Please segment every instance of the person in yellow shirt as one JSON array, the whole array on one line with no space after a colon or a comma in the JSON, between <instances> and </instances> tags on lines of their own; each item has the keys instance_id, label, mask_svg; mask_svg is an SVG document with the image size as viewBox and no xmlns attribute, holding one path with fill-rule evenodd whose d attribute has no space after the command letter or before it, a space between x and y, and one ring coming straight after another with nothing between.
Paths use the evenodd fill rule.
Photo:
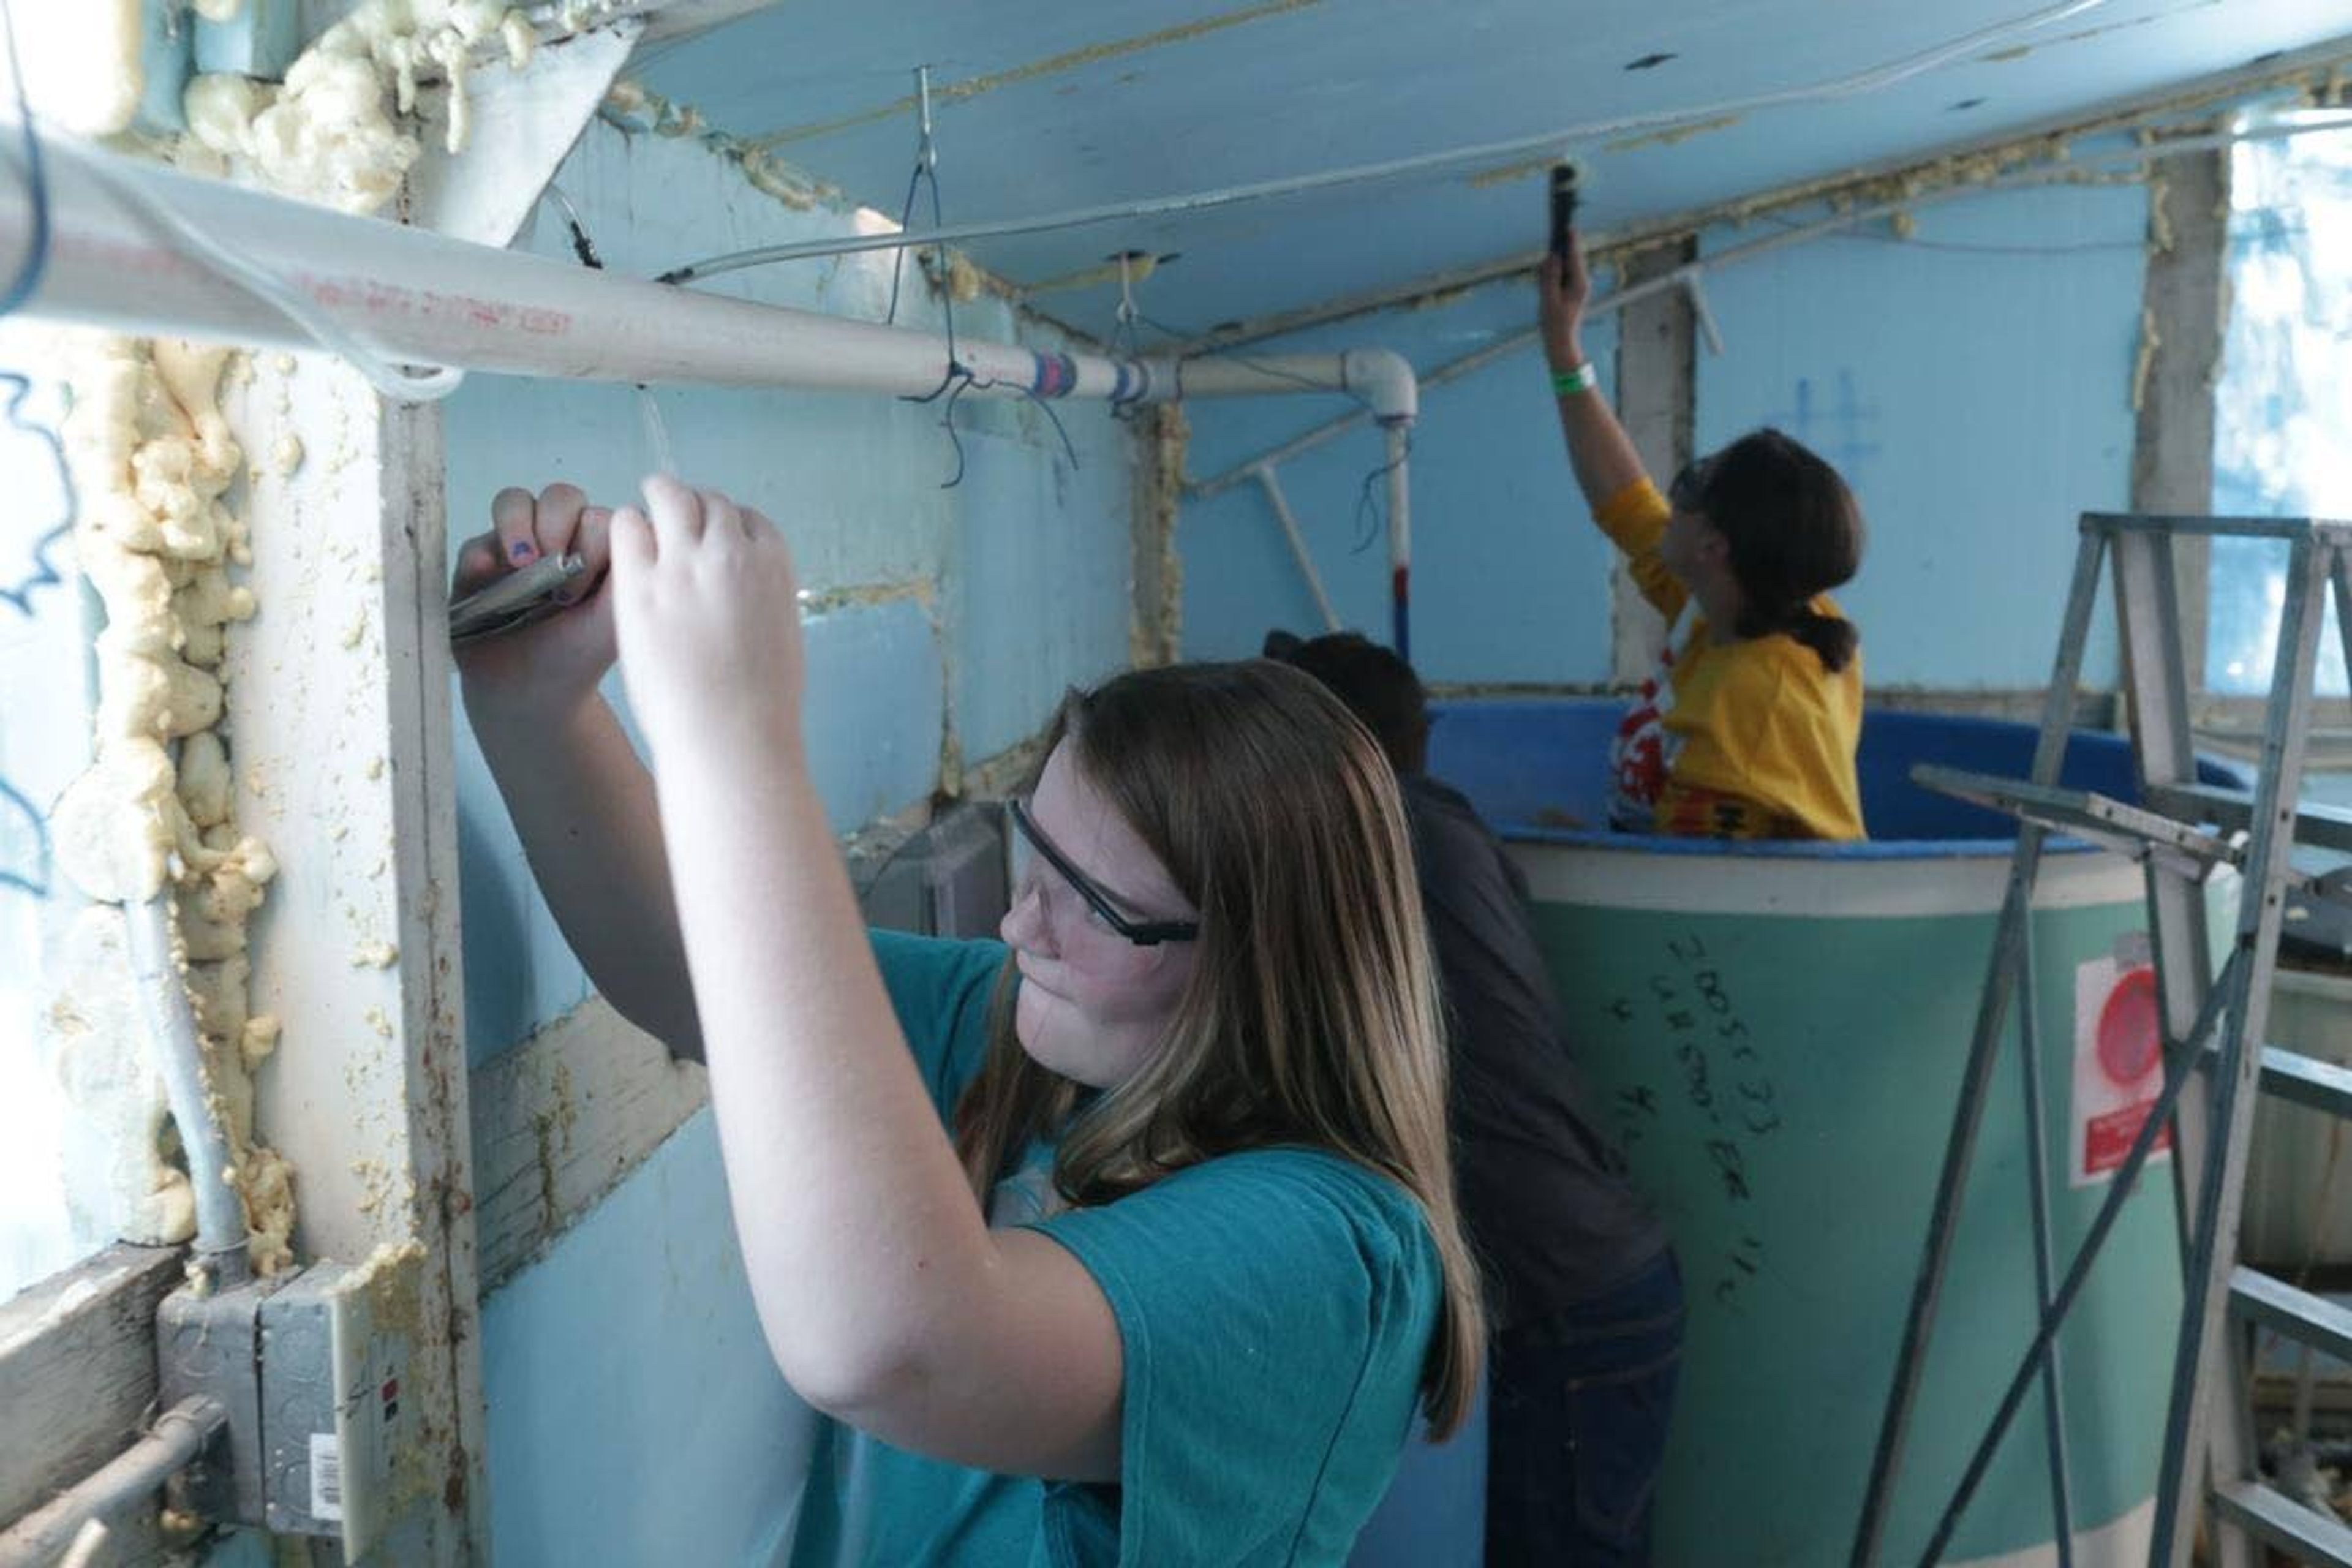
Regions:
<instances>
[{"instance_id":1,"label":"person in yellow shirt","mask_svg":"<svg viewBox=\"0 0 2352 1568\"><path fill-rule=\"evenodd\" d=\"M1780 431L1764 427L1688 466L1662 495L1602 395L1580 340L1590 282L1580 243L1572 235L1568 258L1548 257L1539 279L1541 331L1571 467L1596 522L1626 555L1636 585L1675 629L1612 743L1612 826L1633 832L1735 838L1861 839L1865 835L1854 768L1864 700L1858 633L1826 594L1859 569L1864 523L1849 489L1828 462Z\"/></svg>"}]
</instances>

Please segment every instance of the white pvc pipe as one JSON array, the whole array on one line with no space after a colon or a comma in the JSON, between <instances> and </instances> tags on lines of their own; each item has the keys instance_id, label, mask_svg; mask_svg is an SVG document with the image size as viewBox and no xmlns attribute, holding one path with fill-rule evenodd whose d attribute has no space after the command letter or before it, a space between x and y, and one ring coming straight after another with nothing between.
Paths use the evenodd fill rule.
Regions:
<instances>
[{"instance_id":1,"label":"white pvc pipe","mask_svg":"<svg viewBox=\"0 0 2352 1568\"><path fill-rule=\"evenodd\" d=\"M53 142L48 146L52 255L26 312L137 333L175 332L267 346L310 347L310 336L281 310L184 254L184 244L153 206L245 257L366 348L394 362L591 381L814 387L918 396L940 387L950 351L944 336L716 296L440 237ZM1050 353L958 336L953 349L976 394L1100 398L1124 403L1306 390L1351 391L1369 399L1382 420L1413 417L1412 374L1402 357L1381 351L1228 361ZM30 210L22 199L0 206L0 256L21 254L31 238Z\"/></svg>"},{"instance_id":2,"label":"white pvc pipe","mask_svg":"<svg viewBox=\"0 0 2352 1568\"><path fill-rule=\"evenodd\" d=\"M1289 354L1146 361L1150 364L1168 368L1154 380L1173 382L1169 397L1331 391L1358 396L1368 415L1382 423L1412 423L1417 416L1417 381L1409 362L1391 350L1357 349L1335 354Z\"/></svg>"},{"instance_id":3,"label":"white pvc pipe","mask_svg":"<svg viewBox=\"0 0 2352 1568\"><path fill-rule=\"evenodd\" d=\"M1387 451L1388 530L1391 579L1393 649L1399 658L1410 662L1410 580L1411 549L1408 473L1410 430L1402 422L1385 422Z\"/></svg>"}]
</instances>

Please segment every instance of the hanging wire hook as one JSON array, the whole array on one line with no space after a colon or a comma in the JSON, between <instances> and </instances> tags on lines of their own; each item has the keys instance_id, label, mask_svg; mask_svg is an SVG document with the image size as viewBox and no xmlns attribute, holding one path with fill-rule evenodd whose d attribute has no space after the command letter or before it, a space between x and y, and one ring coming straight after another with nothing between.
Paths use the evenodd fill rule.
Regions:
<instances>
[{"instance_id":1,"label":"hanging wire hook","mask_svg":"<svg viewBox=\"0 0 2352 1568\"><path fill-rule=\"evenodd\" d=\"M919 142L899 221L899 231L904 234L910 226L918 193L928 181L930 193L934 228L940 226L939 189L936 174L937 153L930 103L928 64L917 66L919 111ZM899 300L907 247L902 246L894 250L891 296L885 324L894 324Z\"/></svg>"},{"instance_id":2,"label":"hanging wire hook","mask_svg":"<svg viewBox=\"0 0 2352 1568\"><path fill-rule=\"evenodd\" d=\"M926 63L917 68L919 124L919 160L927 173L936 176L937 151L934 136L928 67Z\"/></svg>"}]
</instances>

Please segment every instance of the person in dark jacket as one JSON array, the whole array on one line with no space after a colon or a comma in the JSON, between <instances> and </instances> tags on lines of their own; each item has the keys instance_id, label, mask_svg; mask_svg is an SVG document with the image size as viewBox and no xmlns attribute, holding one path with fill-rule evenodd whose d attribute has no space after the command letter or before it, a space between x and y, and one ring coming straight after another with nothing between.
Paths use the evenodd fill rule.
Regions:
<instances>
[{"instance_id":1,"label":"person in dark jacket","mask_svg":"<svg viewBox=\"0 0 2352 1568\"><path fill-rule=\"evenodd\" d=\"M1682 1283L1672 1248L1654 1211L1625 1177L1622 1157L1596 1130L1528 911L1525 878L1465 796L1425 773L1430 721L1424 690L1412 666L1391 651L1351 632L1302 639L1276 631L1263 651L1315 675L1339 696L1389 755L1402 793L1447 1022L1451 1074L1449 1102L1459 1201L1482 1270L1492 1329L1486 1557L1489 1568L1638 1564L1647 1562L1651 1509L1679 1368L1684 1316Z\"/></svg>"}]
</instances>

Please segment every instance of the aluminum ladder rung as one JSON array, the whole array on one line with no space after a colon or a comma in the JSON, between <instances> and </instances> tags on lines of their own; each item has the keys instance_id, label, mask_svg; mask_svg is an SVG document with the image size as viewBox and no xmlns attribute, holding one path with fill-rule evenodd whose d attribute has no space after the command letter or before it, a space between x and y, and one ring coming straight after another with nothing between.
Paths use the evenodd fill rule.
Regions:
<instances>
[{"instance_id":1,"label":"aluminum ladder rung","mask_svg":"<svg viewBox=\"0 0 2352 1568\"><path fill-rule=\"evenodd\" d=\"M2352 1530L2336 1519L2314 1511L2259 1482L2236 1482L2214 1492L2218 1512L2256 1538L2305 1563L2322 1564L2329 1568L2352 1568Z\"/></svg>"},{"instance_id":2,"label":"aluminum ladder rung","mask_svg":"<svg viewBox=\"0 0 2352 1568\"><path fill-rule=\"evenodd\" d=\"M2352 521L2302 517L2189 515L2086 511L2081 515L2081 529L2086 532L2095 530L2109 536L2126 533L2153 534L2167 539L2179 536L2224 537L2292 541L2303 538L2352 548Z\"/></svg>"},{"instance_id":3,"label":"aluminum ladder rung","mask_svg":"<svg viewBox=\"0 0 2352 1568\"><path fill-rule=\"evenodd\" d=\"M1924 763L1914 767L1911 779L1920 786L2103 845L2138 861L2154 858L2179 873L2199 877L2220 866L2242 864L2246 854L2243 837L2215 833L2194 824L2093 792L2039 784L2028 781Z\"/></svg>"},{"instance_id":4,"label":"aluminum ladder rung","mask_svg":"<svg viewBox=\"0 0 2352 1568\"><path fill-rule=\"evenodd\" d=\"M2259 1085L2264 1093L2339 1117L2352 1120L2352 1069L2270 1045L2263 1047Z\"/></svg>"},{"instance_id":5,"label":"aluminum ladder rung","mask_svg":"<svg viewBox=\"0 0 2352 1568\"><path fill-rule=\"evenodd\" d=\"M2242 1265L2232 1274L2230 1293L2231 1310L2240 1317L2275 1331L2296 1342L2342 1360L2352 1361L2352 1310Z\"/></svg>"},{"instance_id":6,"label":"aluminum ladder rung","mask_svg":"<svg viewBox=\"0 0 2352 1568\"><path fill-rule=\"evenodd\" d=\"M2251 827L2254 797L2251 791L2205 784L2171 785L2153 784L2146 791L2150 806L2176 818L2210 822L2226 831ZM2305 803L2297 807L2294 839L2299 844L2352 852L2352 810Z\"/></svg>"}]
</instances>

